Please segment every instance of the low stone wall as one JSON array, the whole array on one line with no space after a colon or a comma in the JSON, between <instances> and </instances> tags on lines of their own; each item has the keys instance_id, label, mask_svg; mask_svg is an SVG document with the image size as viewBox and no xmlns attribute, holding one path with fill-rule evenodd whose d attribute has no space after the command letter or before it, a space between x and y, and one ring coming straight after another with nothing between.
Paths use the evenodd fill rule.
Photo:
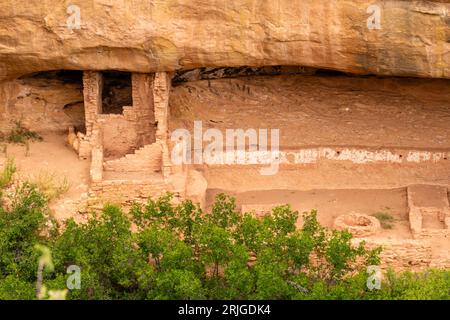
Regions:
<instances>
[{"instance_id":1,"label":"low stone wall","mask_svg":"<svg viewBox=\"0 0 450 320\"><path fill-rule=\"evenodd\" d=\"M162 160L162 154L161 145L158 143L153 143L153 144L145 146L135 151L134 153L125 155L124 157L114 160L106 161L103 167L105 171L120 172L138 172L142 171L144 173L157 172L161 172Z\"/></svg>"},{"instance_id":2,"label":"low stone wall","mask_svg":"<svg viewBox=\"0 0 450 320\"><path fill-rule=\"evenodd\" d=\"M403 241L398 243L388 242L380 243L384 249L381 255L382 267L392 267L398 269L424 269L430 266L432 262L432 253L431 246L421 242Z\"/></svg>"},{"instance_id":3,"label":"low stone wall","mask_svg":"<svg viewBox=\"0 0 450 320\"><path fill-rule=\"evenodd\" d=\"M429 229L423 228L420 233L415 236L416 239L424 239L443 238L448 238L450 244L450 229Z\"/></svg>"},{"instance_id":4,"label":"low stone wall","mask_svg":"<svg viewBox=\"0 0 450 320\"><path fill-rule=\"evenodd\" d=\"M246 204L241 206L241 212L242 214L249 213L253 214L256 218L261 218L268 214L272 212L272 209L278 206L280 206L283 204Z\"/></svg>"},{"instance_id":5,"label":"low stone wall","mask_svg":"<svg viewBox=\"0 0 450 320\"><path fill-rule=\"evenodd\" d=\"M407 190L408 197L409 217L410 226L414 239L426 239L439 237L448 238L450 237L450 209L448 197L448 191L446 187L421 185L409 186ZM424 226L424 217L430 217L435 219L436 224L442 224L442 228L431 228Z\"/></svg>"},{"instance_id":6,"label":"low stone wall","mask_svg":"<svg viewBox=\"0 0 450 320\"><path fill-rule=\"evenodd\" d=\"M123 115L109 114L107 115L100 115L98 121L99 127L100 125L103 132L103 137L102 145L104 149L105 158L109 159L114 158L116 159L133 152L140 147L139 142L139 138L136 131L136 123L128 119Z\"/></svg>"},{"instance_id":7,"label":"low stone wall","mask_svg":"<svg viewBox=\"0 0 450 320\"><path fill-rule=\"evenodd\" d=\"M363 241L365 241L368 248L373 248L379 246L383 247L383 250L380 256L381 260L381 267L384 269L389 268L393 268L397 270L412 270L419 271L430 267L443 268L450 268L450 259L438 258L433 257L432 250L432 245L424 241L416 240L396 240L381 238L377 239L363 238L353 240L355 245Z\"/></svg>"},{"instance_id":8,"label":"low stone wall","mask_svg":"<svg viewBox=\"0 0 450 320\"><path fill-rule=\"evenodd\" d=\"M280 165L313 165L325 161L334 161L351 162L357 164L385 163L400 164L436 163L444 161L450 157L450 152L446 151L434 151L394 148L376 149L372 147L356 148L326 147L320 147L316 148L303 148L288 150L280 150L278 153ZM219 164L215 163L207 163L210 165L222 165L222 163L226 163L230 165L255 165L270 164L272 161L271 152L266 150L260 151L251 151L247 150L237 150L229 151L223 150L223 155Z\"/></svg>"},{"instance_id":9,"label":"low stone wall","mask_svg":"<svg viewBox=\"0 0 450 320\"><path fill-rule=\"evenodd\" d=\"M92 149L91 164L90 172L91 182L94 183L101 182L103 178L103 168L102 170L103 162L103 149L100 147L95 147Z\"/></svg>"},{"instance_id":10,"label":"low stone wall","mask_svg":"<svg viewBox=\"0 0 450 320\"><path fill-rule=\"evenodd\" d=\"M158 181L152 180L105 180L103 181L91 183L91 192L89 202L91 206L99 205L106 203L112 203L124 205L129 205L136 201L137 202L145 203L149 197L153 198L157 198L165 194L170 188L163 180Z\"/></svg>"},{"instance_id":11,"label":"low stone wall","mask_svg":"<svg viewBox=\"0 0 450 320\"><path fill-rule=\"evenodd\" d=\"M334 227L338 230L347 230L351 233L356 237L365 237L376 234L381 228L379 220L375 217L363 214L353 213L342 215L337 217L334 222Z\"/></svg>"}]
</instances>

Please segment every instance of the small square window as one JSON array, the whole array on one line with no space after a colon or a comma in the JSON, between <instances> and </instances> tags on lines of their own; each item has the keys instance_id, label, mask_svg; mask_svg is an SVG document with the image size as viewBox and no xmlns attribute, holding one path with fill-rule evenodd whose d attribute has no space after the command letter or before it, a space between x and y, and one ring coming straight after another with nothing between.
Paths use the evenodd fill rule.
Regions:
<instances>
[{"instance_id":1,"label":"small square window","mask_svg":"<svg viewBox=\"0 0 450 320\"><path fill-rule=\"evenodd\" d=\"M102 72L103 77L102 100L102 114L122 114L124 106L133 106L132 95L132 86L131 73L127 72L111 71Z\"/></svg>"}]
</instances>

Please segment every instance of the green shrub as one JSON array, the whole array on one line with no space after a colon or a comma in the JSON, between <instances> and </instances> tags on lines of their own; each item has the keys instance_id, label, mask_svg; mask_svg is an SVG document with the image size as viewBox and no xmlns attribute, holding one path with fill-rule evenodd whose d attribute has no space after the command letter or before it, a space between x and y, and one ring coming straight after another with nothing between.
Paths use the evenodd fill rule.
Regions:
<instances>
[{"instance_id":1,"label":"green shrub","mask_svg":"<svg viewBox=\"0 0 450 320\"><path fill-rule=\"evenodd\" d=\"M13 176L16 171L16 167L13 159L9 158L8 158L5 163L3 169L0 174L0 189L2 189L6 187L11 183Z\"/></svg>"},{"instance_id":2,"label":"green shrub","mask_svg":"<svg viewBox=\"0 0 450 320\"><path fill-rule=\"evenodd\" d=\"M391 214L383 212L377 212L371 215L375 217L380 221L380 223L382 228L385 229L391 229L393 228L393 224L392 224L395 219Z\"/></svg>"},{"instance_id":3,"label":"green shrub","mask_svg":"<svg viewBox=\"0 0 450 320\"><path fill-rule=\"evenodd\" d=\"M14 275L8 275L5 277L0 279L0 300L32 300L36 298L35 293L35 287L33 283L29 281L22 280L18 277Z\"/></svg>"},{"instance_id":4,"label":"green shrub","mask_svg":"<svg viewBox=\"0 0 450 320\"><path fill-rule=\"evenodd\" d=\"M47 237L43 235L48 216L45 197L38 193L33 185L26 183L17 187L14 193L9 196L9 200L10 204L9 209L5 208L0 208L0 297L9 298L13 292L17 292L18 297L22 298L35 297L34 282L35 281L39 254L35 251L34 246L40 242L44 243L48 241Z\"/></svg>"},{"instance_id":5,"label":"green shrub","mask_svg":"<svg viewBox=\"0 0 450 320\"><path fill-rule=\"evenodd\" d=\"M367 287L367 266L379 264L380 248L368 250L363 245L352 246L351 234L345 231L333 231L319 225L316 211L304 213L302 229L295 228L299 213L286 206L277 207L269 214L259 219L249 214L240 214L236 209L235 200L222 194L217 197L211 213L206 213L189 201L173 206L171 194L144 204L134 204L127 215L118 206L106 205L100 215L93 215L85 224L69 220L61 233L54 231L43 237L48 218L46 211L46 198L31 185L26 184L17 193L12 210L0 212L0 298L7 299L17 297L29 299L35 298L34 289L39 256L33 246L41 242L51 249L54 271L44 271L45 286L49 289L61 289L65 283L68 265L78 265L81 269L81 289L68 291L67 299L421 299L431 297L437 299L449 299L449 272L437 270L422 274L406 273L399 274L389 273L379 290L370 291Z\"/></svg>"},{"instance_id":6,"label":"green shrub","mask_svg":"<svg viewBox=\"0 0 450 320\"><path fill-rule=\"evenodd\" d=\"M22 126L21 121L16 121L15 126L3 139L10 143L24 144L28 141L41 141L42 137L38 134Z\"/></svg>"},{"instance_id":7,"label":"green shrub","mask_svg":"<svg viewBox=\"0 0 450 320\"><path fill-rule=\"evenodd\" d=\"M386 278L383 284L383 290L381 290L378 299L397 300L450 300L450 270L445 270L431 269L420 273L406 272L400 273L396 273L392 270L388 270Z\"/></svg>"}]
</instances>

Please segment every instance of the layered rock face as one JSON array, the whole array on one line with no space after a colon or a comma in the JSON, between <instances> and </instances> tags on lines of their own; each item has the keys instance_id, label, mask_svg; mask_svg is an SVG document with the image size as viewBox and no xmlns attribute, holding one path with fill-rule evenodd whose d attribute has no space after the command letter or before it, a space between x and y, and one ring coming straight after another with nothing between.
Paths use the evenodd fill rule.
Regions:
<instances>
[{"instance_id":1,"label":"layered rock face","mask_svg":"<svg viewBox=\"0 0 450 320\"><path fill-rule=\"evenodd\" d=\"M361 74L370 74L450 78L450 1L346 0L278 0L265 1L255 0L89 0L64 1L44 0L0 0L0 81L37 71L69 69L84 70L98 70L113 69L136 72L169 71L202 67L229 66L296 65L325 68Z\"/></svg>"},{"instance_id":2,"label":"layered rock face","mask_svg":"<svg viewBox=\"0 0 450 320\"><path fill-rule=\"evenodd\" d=\"M24 126L31 129L42 132L51 132L62 131L66 132L68 127L72 126L80 128L84 127L84 110L82 77L82 73L75 72L75 73L70 72L68 77L65 72L49 72L45 76L40 74L11 81L0 83L0 132L8 132L19 122Z\"/></svg>"}]
</instances>

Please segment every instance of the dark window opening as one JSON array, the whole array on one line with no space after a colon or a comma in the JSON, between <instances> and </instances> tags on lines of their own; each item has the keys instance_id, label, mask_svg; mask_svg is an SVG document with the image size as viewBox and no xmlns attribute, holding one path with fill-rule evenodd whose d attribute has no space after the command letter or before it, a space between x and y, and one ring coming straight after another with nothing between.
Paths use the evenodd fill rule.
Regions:
<instances>
[{"instance_id":1,"label":"dark window opening","mask_svg":"<svg viewBox=\"0 0 450 320\"><path fill-rule=\"evenodd\" d=\"M39 72L23 76L19 78L23 83L28 84L36 84L39 80L43 85L47 84L50 85L52 80L57 81L63 84L67 84L78 85L82 90L83 80L83 71L75 70L55 70L53 71L49 71Z\"/></svg>"},{"instance_id":2,"label":"dark window opening","mask_svg":"<svg viewBox=\"0 0 450 320\"><path fill-rule=\"evenodd\" d=\"M102 114L122 114L124 106L132 106L132 86L131 73L127 72L111 71L102 72L103 78L102 101Z\"/></svg>"},{"instance_id":3,"label":"dark window opening","mask_svg":"<svg viewBox=\"0 0 450 320\"><path fill-rule=\"evenodd\" d=\"M256 76L269 76L292 75L312 75L326 77L351 76L367 77L371 74L359 75L328 69L319 69L311 67L299 66L279 65L277 66L249 67L250 66L232 67L206 67L189 70L181 70L177 71L172 79L172 85L175 86L191 81L205 80L209 80L225 78L249 77Z\"/></svg>"},{"instance_id":4,"label":"dark window opening","mask_svg":"<svg viewBox=\"0 0 450 320\"><path fill-rule=\"evenodd\" d=\"M316 69L307 67L297 66L272 66L256 67L242 66L240 67L221 67L213 68L207 67L189 70L181 70L176 73L172 80L172 85L176 86L188 81L207 80L226 78L231 78L255 76L273 76L291 74L313 74Z\"/></svg>"}]
</instances>

